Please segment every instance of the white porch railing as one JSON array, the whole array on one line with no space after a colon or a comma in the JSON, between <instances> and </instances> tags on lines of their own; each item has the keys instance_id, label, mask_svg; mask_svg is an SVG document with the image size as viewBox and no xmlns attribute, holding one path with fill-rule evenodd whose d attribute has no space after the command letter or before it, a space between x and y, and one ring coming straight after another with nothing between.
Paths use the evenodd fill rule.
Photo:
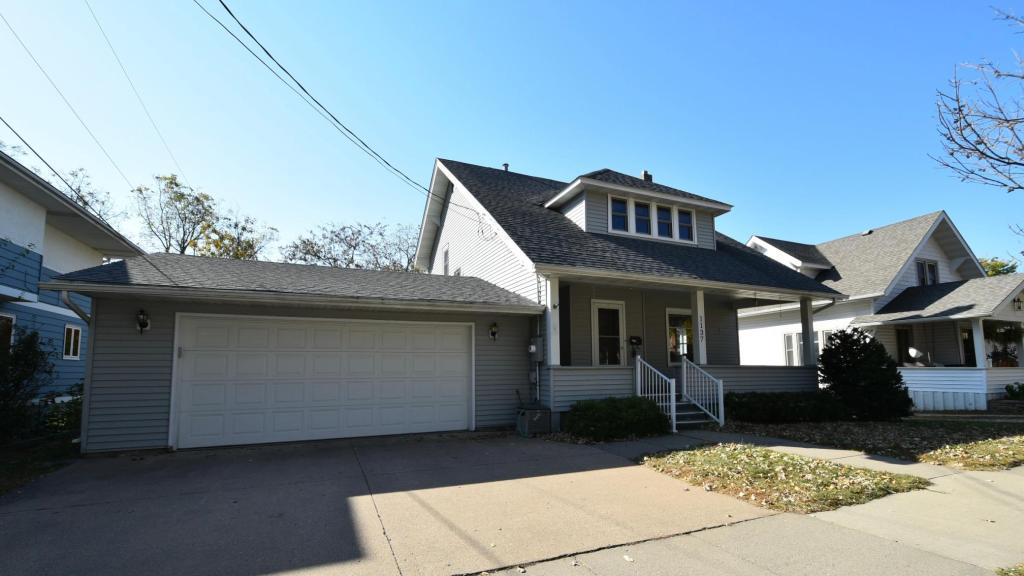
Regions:
<instances>
[{"instance_id":1,"label":"white porch railing","mask_svg":"<svg viewBox=\"0 0 1024 576\"><path fill-rule=\"evenodd\" d=\"M635 362L634 374L637 396L652 399L670 419L671 428L674 433L676 429L676 379L667 377L638 355Z\"/></svg>"},{"instance_id":2,"label":"white porch railing","mask_svg":"<svg viewBox=\"0 0 1024 576\"><path fill-rule=\"evenodd\" d=\"M720 425L724 425L725 416L724 399L724 388L722 380L716 378L683 356L681 367L681 386L682 396L691 402L707 414Z\"/></svg>"}]
</instances>

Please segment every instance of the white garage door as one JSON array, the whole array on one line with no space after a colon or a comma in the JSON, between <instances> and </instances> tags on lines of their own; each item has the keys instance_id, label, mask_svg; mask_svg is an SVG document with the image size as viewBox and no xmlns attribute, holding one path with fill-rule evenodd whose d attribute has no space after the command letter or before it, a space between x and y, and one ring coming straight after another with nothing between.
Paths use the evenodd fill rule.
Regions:
<instances>
[{"instance_id":1,"label":"white garage door","mask_svg":"<svg viewBox=\"0 0 1024 576\"><path fill-rule=\"evenodd\" d=\"M422 432L462 430L470 427L472 340L470 325L460 324L288 319L229 316L180 316L177 329L178 356L175 369L174 396L177 446L181 448Z\"/></svg>"}]
</instances>

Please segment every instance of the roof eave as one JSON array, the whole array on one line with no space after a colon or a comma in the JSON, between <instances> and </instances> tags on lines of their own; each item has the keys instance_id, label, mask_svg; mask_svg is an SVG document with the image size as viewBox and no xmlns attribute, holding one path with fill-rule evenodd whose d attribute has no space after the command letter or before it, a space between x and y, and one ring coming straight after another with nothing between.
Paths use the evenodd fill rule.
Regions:
<instances>
[{"instance_id":1,"label":"roof eave","mask_svg":"<svg viewBox=\"0 0 1024 576\"><path fill-rule=\"evenodd\" d=\"M63 290L89 295L121 295L179 300L195 300L212 302L289 305L334 308L389 310L393 309L444 312L486 312L517 315L536 315L543 312L544 307L538 304L475 303L435 300L413 300L351 297L316 294L289 293L249 290L211 289L170 286L111 284L91 282L61 281L39 283L40 289L59 291Z\"/></svg>"},{"instance_id":2,"label":"roof eave","mask_svg":"<svg viewBox=\"0 0 1024 576\"><path fill-rule=\"evenodd\" d=\"M583 189L588 187L639 195L704 208L714 212L718 215L723 214L731 210L733 206L726 203L688 198L681 196L614 184L584 177L579 177L572 182L555 196L544 204L544 208L557 208L573 198Z\"/></svg>"}]
</instances>

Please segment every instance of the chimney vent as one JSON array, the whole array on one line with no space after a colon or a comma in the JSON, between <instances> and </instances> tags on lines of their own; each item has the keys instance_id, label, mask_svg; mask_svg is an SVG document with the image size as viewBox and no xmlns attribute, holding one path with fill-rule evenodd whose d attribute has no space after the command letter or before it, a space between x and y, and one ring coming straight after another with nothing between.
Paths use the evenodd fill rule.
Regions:
<instances>
[{"instance_id":1,"label":"chimney vent","mask_svg":"<svg viewBox=\"0 0 1024 576\"><path fill-rule=\"evenodd\" d=\"M509 168L509 163L504 163L502 164L504 171L506 171L507 172Z\"/></svg>"},{"instance_id":2,"label":"chimney vent","mask_svg":"<svg viewBox=\"0 0 1024 576\"><path fill-rule=\"evenodd\" d=\"M646 170L643 170L642 175L642 179L646 182L653 182L653 174Z\"/></svg>"}]
</instances>

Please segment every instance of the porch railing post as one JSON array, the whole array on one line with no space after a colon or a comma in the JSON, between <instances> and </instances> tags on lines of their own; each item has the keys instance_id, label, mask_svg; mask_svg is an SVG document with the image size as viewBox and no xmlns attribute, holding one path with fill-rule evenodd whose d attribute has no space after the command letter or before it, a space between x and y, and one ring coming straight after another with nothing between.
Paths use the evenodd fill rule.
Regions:
<instances>
[{"instance_id":1,"label":"porch railing post","mask_svg":"<svg viewBox=\"0 0 1024 576\"><path fill-rule=\"evenodd\" d=\"M641 385L641 376L640 372L641 362L640 363L641 358L638 354L637 360L634 364L634 377L636 392L636 396L642 396Z\"/></svg>"},{"instance_id":2,"label":"porch railing post","mask_svg":"<svg viewBox=\"0 0 1024 576\"><path fill-rule=\"evenodd\" d=\"M724 396L724 380L721 380L718 389L718 412L719 416L718 419L718 423L720 426L724 426L725 415Z\"/></svg>"},{"instance_id":3,"label":"porch railing post","mask_svg":"<svg viewBox=\"0 0 1024 576\"><path fill-rule=\"evenodd\" d=\"M676 383L676 379L672 377L669 381L670 387L670 404L671 420L672 432L676 433L677 424Z\"/></svg>"}]
</instances>

